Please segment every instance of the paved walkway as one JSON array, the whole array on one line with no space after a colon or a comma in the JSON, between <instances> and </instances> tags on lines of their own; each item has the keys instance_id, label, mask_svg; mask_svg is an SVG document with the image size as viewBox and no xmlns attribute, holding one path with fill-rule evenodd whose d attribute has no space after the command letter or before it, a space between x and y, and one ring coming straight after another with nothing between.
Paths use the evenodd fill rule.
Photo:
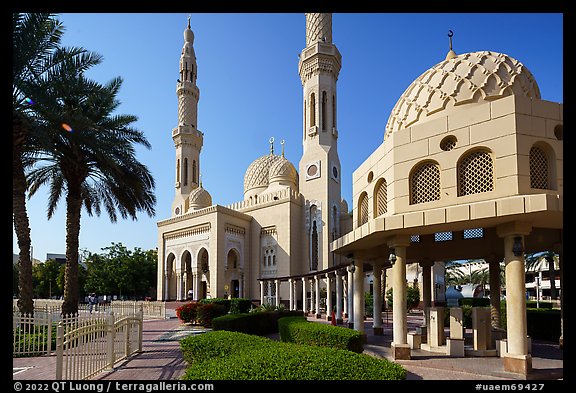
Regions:
<instances>
[{"instance_id":1,"label":"paved walkway","mask_svg":"<svg viewBox=\"0 0 576 393\"><path fill-rule=\"evenodd\" d=\"M175 318L174 309L179 303L167 303L167 315L173 317L165 320L149 320L144 322L143 339L143 352L117 364L114 371L100 373L94 380L178 380L185 372L186 364L182 357L178 340L195 332ZM411 360L396 361L408 370L407 380L514 380L523 379L520 375L505 372L503 368L503 359L496 357L478 357L450 358L445 355L421 350L412 350ZM555 343L532 341L532 357L533 373L528 377L540 380L563 379L563 353ZM21 380L34 379L51 380L55 379L55 356L47 357L13 359L13 380ZM391 315L388 322L384 315L384 336L374 336L372 332L372 322L369 318L364 322L367 339L364 353L392 360L390 345L392 338ZM412 331L421 324L422 314L409 314L408 319L408 330ZM312 321L327 323L324 319L308 318Z\"/></svg>"}]
</instances>

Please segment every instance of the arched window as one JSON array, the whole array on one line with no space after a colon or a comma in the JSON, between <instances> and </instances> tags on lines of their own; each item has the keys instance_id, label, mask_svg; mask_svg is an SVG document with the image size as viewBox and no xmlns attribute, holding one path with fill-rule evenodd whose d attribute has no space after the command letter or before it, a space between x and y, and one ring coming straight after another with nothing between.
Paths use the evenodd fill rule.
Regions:
<instances>
[{"instance_id":1,"label":"arched window","mask_svg":"<svg viewBox=\"0 0 576 393\"><path fill-rule=\"evenodd\" d=\"M177 159L177 166L176 170L177 172L176 181L179 182L180 182L180 159Z\"/></svg>"},{"instance_id":2,"label":"arched window","mask_svg":"<svg viewBox=\"0 0 576 393\"><path fill-rule=\"evenodd\" d=\"M366 192L363 192L360 196L358 202L358 227L368 222L368 196Z\"/></svg>"},{"instance_id":3,"label":"arched window","mask_svg":"<svg viewBox=\"0 0 576 393\"><path fill-rule=\"evenodd\" d=\"M544 150L537 146L533 146L530 150L529 156L530 176L530 184L531 188L540 189L551 189L550 185L549 176L550 171L548 159L547 155Z\"/></svg>"},{"instance_id":4,"label":"arched window","mask_svg":"<svg viewBox=\"0 0 576 393\"><path fill-rule=\"evenodd\" d=\"M374 195L374 203L375 201L374 210L374 217L377 217L387 212L387 183L385 179L380 179L376 185Z\"/></svg>"},{"instance_id":5,"label":"arched window","mask_svg":"<svg viewBox=\"0 0 576 393\"><path fill-rule=\"evenodd\" d=\"M188 183L188 159L186 158L184 158L184 166L183 183L185 187Z\"/></svg>"},{"instance_id":6,"label":"arched window","mask_svg":"<svg viewBox=\"0 0 576 393\"><path fill-rule=\"evenodd\" d=\"M309 240L310 248L309 252L310 264L310 270L318 270L319 252L319 244L318 227L319 223L317 222L318 218L318 211L317 206L313 204L310 206L309 215L311 224L310 227L310 236Z\"/></svg>"},{"instance_id":7,"label":"arched window","mask_svg":"<svg viewBox=\"0 0 576 393\"><path fill-rule=\"evenodd\" d=\"M493 191L494 187L493 174L493 161L490 153L485 150L475 150L462 157L458 164L458 196L462 196L486 192Z\"/></svg>"},{"instance_id":8,"label":"arched window","mask_svg":"<svg viewBox=\"0 0 576 393\"><path fill-rule=\"evenodd\" d=\"M311 253L312 251L311 260L311 270L317 270L318 266L318 234L316 221L315 219L312 223L311 245Z\"/></svg>"},{"instance_id":9,"label":"arched window","mask_svg":"<svg viewBox=\"0 0 576 393\"><path fill-rule=\"evenodd\" d=\"M195 160L193 160L192 167L192 181L196 184L198 183L197 174L197 165Z\"/></svg>"},{"instance_id":10,"label":"arched window","mask_svg":"<svg viewBox=\"0 0 576 393\"><path fill-rule=\"evenodd\" d=\"M306 99L304 102L304 111L303 109L304 117L304 135L303 139L305 140L306 139L307 129L307 125L306 120L307 122L307 118L306 114L307 112Z\"/></svg>"},{"instance_id":11,"label":"arched window","mask_svg":"<svg viewBox=\"0 0 576 393\"><path fill-rule=\"evenodd\" d=\"M335 97L333 94L332 101L332 124L333 128L336 128L336 109L335 105L336 105Z\"/></svg>"},{"instance_id":12,"label":"arched window","mask_svg":"<svg viewBox=\"0 0 576 393\"><path fill-rule=\"evenodd\" d=\"M315 113L316 109L315 104L315 93L313 92L310 97L310 127L312 127L316 125L315 118Z\"/></svg>"},{"instance_id":13,"label":"arched window","mask_svg":"<svg viewBox=\"0 0 576 393\"><path fill-rule=\"evenodd\" d=\"M410 188L411 192L410 199L410 204L417 204L441 199L440 198L440 172L438 164L434 162L425 162L418 165L415 170L413 170L410 176Z\"/></svg>"},{"instance_id":14,"label":"arched window","mask_svg":"<svg viewBox=\"0 0 576 393\"><path fill-rule=\"evenodd\" d=\"M323 91L322 94L322 101L321 105L322 117L321 121L322 123L322 130L325 131L326 129L326 111L327 99L327 95L325 91Z\"/></svg>"},{"instance_id":15,"label":"arched window","mask_svg":"<svg viewBox=\"0 0 576 393\"><path fill-rule=\"evenodd\" d=\"M338 220L339 220L337 208L336 206L333 206L332 213L332 239L333 240L337 239L338 233Z\"/></svg>"}]
</instances>

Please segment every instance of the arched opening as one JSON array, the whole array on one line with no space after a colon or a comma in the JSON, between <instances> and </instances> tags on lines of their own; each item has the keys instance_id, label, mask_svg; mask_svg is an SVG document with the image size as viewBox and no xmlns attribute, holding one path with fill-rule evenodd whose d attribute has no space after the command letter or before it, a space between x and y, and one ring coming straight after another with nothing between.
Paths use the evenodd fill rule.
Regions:
<instances>
[{"instance_id":1,"label":"arched opening","mask_svg":"<svg viewBox=\"0 0 576 393\"><path fill-rule=\"evenodd\" d=\"M231 298L237 298L241 297L241 271L240 254L238 250L233 248L228 251L227 258L226 268L225 273L225 296L229 296Z\"/></svg>"},{"instance_id":2,"label":"arched opening","mask_svg":"<svg viewBox=\"0 0 576 393\"><path fill-rule=\"evenodd\" d=\"M326 111L327 101L327 95L325 91L323 91L322 94L321 110L321 114L322 118L321 117L322 128L321 126L323 132L324 131L326 130L326 121L327 115Z\"/></svg>"},{"instance_id":3,"label":"arched opening","mask_svg":"<svg viewBox=\"0 0 576 393\"><path fill-rule=\"evenodd\" d=\"M458 162L458 196L462 196L493 191L494 189L493 161L489 151L482 149L478 149L465 154Z\"/></svg>"},{"instance_id":4,"label":"arched opening","mask_svg":"<svg viewBox=\"0 0 576 393\"><path fill-rule=\"evenodd\" d=\"M198 271L201 277L199 281L198 295L198 299L203 299L207 297L210 292L210 275L209 256L208 252L205 248L201 248L198 253L197 264Z\"/></svg>"},{"instance_id":5,"label":"arched opening","mask_svg":"<svg viewBox=\"0 0 576 393\"><path fill-rule=\"evenodd\" d=\"M428 161L417 165L410 175L410 204L417 204L431 201L440 200L440 172L438 164L436 162Z\"/></svg>"},{"instance_id":6,"label":"arched opening","mask_svg":"<svg viewBox=\"0 0 576 393\"><path fill-rule=\"evenodd\" d=\"M374 195L373 200L374 198L374 205L373 209L374 213L374 218L375 218L384 214L387 212L387 183L385 179L381 177L376 184Z\"/></svg>"},{"instance_id":7,"label":"arched opening","mask_svg":"<svg viewBox=\"0 0 576 393\"><path fill-rule=\"evenodd\" d=\"M189 251L185 250L182 256L182 270L184 273L183 282L184 280L183 291L184 295L186 299L191 300L193 296L193 287L192 264L192 257Z\"/></svg>"},{"instance_id":8,"label":"arched opening","mask_svg":"<svg viewBox=\"0 0 576 393\"><path fill-rule=\"evenodd\" d=\"M164 296L165 300L176 300L176 265L175 261L176 259L175 254L171 253L167 257L164 272L165 276L164 289Z\"/></svg>"},{"instance_id":9,"label":"arched opening","mask_svg":"<svg viewBox=\"0 0 576 393\"><path fill-rule=\"evenodd\" d=\"M192 167L192 181L196 184L198 184L197 171L197 164L195 160L193 160Z\"/></svg>"},{"instance_id":10,"label":"arched opening","mask_svg":"<svg viewBox=\"0 0 576 393\"><path fill-rule=\"evenodd\" d=\"M183 183L185 187L188 183L188 159L186 158L184 158L184 166Z\"/></svg>"},{"instance_id":11,"label":"arched opening","mask_svg":"<svg viewBox=\"0 0 576 393\"><path fill-rule=\"evenodd\" d=\"M312 127L316 125L316 115L315 117L316 108L315 101L316 103L315 97L315 93L313 92L310 97L310 126Z\"/></svg>"},{"instance_id":12,"label":"arched opening","mask_svg":"<svg viewBox=\"0 0 576 393\"><path fill-rule=\"evenodd\" d=\"M368 222L368 196L366 192L362 192L358 200L358 218L357 222L358 222L357 226L359 227L364 224Z\"/></svg>"},{"instance_id":13,"label":"arched opening","mask_svg":"<svg viewBox=\"0 0 576 393\"><path fill-rule=\"evenodd\" d=\"M319 254L319 238L318 234L319 230L319 225L317 222L317 206L313 204L310 208L310 218L311 222L310 233L310 270L314 271L318 270Z\"/></svg>"}]
</instances>

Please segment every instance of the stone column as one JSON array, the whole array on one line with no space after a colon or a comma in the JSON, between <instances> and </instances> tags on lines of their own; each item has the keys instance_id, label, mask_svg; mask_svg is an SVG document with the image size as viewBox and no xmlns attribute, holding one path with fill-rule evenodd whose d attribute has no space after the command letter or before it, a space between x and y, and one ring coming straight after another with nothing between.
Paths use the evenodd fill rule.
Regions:
<instances>
[{"instance_id":1,"label":"stone column","mask_svg":"<svg viewBox=\"0 0 576 393\"><path fill-rule=\"evenodd\" d=\"M342 276L340 271L336 271L335 279L336 281L336 324L343 324L343 309L342 305L343 295L343 285Z\"/></svg>"},{"instance_id":2,"label":"stone column","mask_svg":"<svg viewBox=\"0 0 576 393\"><path fill-rule=\"evenodd\" d=\"M492 328L497 330L501 329L500 302L500 293L501 289L500 274L500 260L495 256L491 255L484 259L489 263L489 274L490 296L490 304L491 324Z\"/></svg>"},{"instance_id":3,"label":"stone column","mask_svg":"<svg viewBox=\"0 0 576 393\"><path fill-rule=\"evenodd\" d=\"M434 265L434 261L426 260L419 263L423 269L422 276L422 291L424 318L424 323L421 327L422 341L424 343L428 343L428 333L430 328L429 324L430 312L430 308L432 305L432 266Z\"/></svg>"},{"instance_id":4,"label":"stone column","mask_svg":"<svg viewBox=\"0 0 576 393\"><path fill-rule=\"evenodd\" d=\"M392 268L393 300L393 341L391 345L394 360L409 360L411 355L410 348L407 342L407 309L406 304L407 300L406 277L406 250L410 240L408 236L395 236L388 244L391 252L394 249L396 260Z\"/></svg>"},{"instance_id":5,"label":"stone column","mask_svg":"<svg viewBox=\"0 0 576 393\"><path fill-rule=\"evenodd\" d=\"M202 280L202 275L200 272L196 272L193 276L194 283L193 288L194 296L194 300L200 300L200 292Z\"/></svg>"},{"instance_id":6,"label":"stone column","mask_svg":"<svg viewBox=\"0 0 576 393\"><path fill-rule=\"evenodd\" d=\"M353 278L354 280L353 300L354 318L354 329L362 333L366 332L365 331L364 323L365 305L364 280L363 261L359 260L355 260L355 270Z\"/></svg>"},{"instance_id":7,"label":"stone column","mask_svg":"<svg viewBox=\"0 0 576 393\"><path fill-rule=\"evenodd\" d=\"M167 270L165 270L164 273L164 300L169 300L169 286L171 271Z\"/></svg>"},{"instance_id":8,"label":"stone column","mask_svg":"<svg viewBox=\"0 0 576 393\"><path fill-rule=\"evenodd\" d=\"M263 305L264 303L264 288L265 282L262 280L260 280L260 304Z\"/></svg>"},{"instance_id":9,"label":"stone column","mask_svg":"<svg viewBox=\"0 0 576 393\"><path fill-rule=\"evenodd\" d=\"M318 275L316 275L315 278L315 306L316 318L319 319L321 318L320 305L320 279Z\"/></svg>"},{"instance_id":10,"label":"stone column","mask_svg":"<svg viewBox=\"0 0 576 393\"><path fill-rule=\"evenodd\" d=\"M244 298L244 275L245 274L241 273L239 279L239 295L237 295L241 298Z\"/></svg>"},{"instance_id":11,"label":"stone column","mask_svg":"<svg viewBox=\"0 0 576 393\"><path fill-rule=\"evenodd\" d=\"M179 271L177 271L176 274L176 299L177 301L181 301L182 299L182 273Z\"/></svg>"},{"instance_id":12,"label":"stone column","mask_svg":"<svg viewBox=\"0 0 576 393\"><path fill-rule=\"evenodd\" d=\"M293 279L293 309L291 310L297 310L297 280L295 279Z\"/></svg>"},{"instance_id":13,"label":"stone column","mask_svg":"<svg viewBox=\"0 0 576 393\"><path fill-rule=\"evenodd\" d=\"M348 290L349 286L348 285L349 280L348 282L347 270L342 271L342 282L343 304L343 318L349 318L348 307Z\"/></svg>"},{"instance_id":14,"label":"stone column","mask_svg":"<svg viewBox=\"0 0 576 393\"><path fill-rule=\"evenodd\" d=\"M507 321L507 352L504 358L504 370L525 375L530 374L532 367L532 359L528 351L526 306L525 293L526 293L525 280L524 236L530 233L531 227L528 223L513 222L497 226L497 232L499 236L504 238L505 274Z\"/></svg>"},{"instance_id":15,"label":"stone column","mask_svg":"<svg viewBox=\"0 0 576 393\"><path fill-rule=\"evenodd\" d=\"M332 298L331 294L332 290L331 282L330 273L326 273L326 287L327 291L326 306L326 320L331 321L332 319L332 307L333 309L332 302Z\"/></svg>"},{"instance_id":16,"label":"stone column","mask_svg":"<svg viewBox=\"0 0 576 393\"><path fill-rule=\"evenodd\" d=\"M293 284L294 286L293 279L291 278L288 279L289 287L289 310L293 310L294 302L294 297Z\"/></svg>"},{"instance_id":17,"label":"stone column","mask_svg":"<svg viewBox=\"0 0 576 393\"><path fill-rule=\"evenodd\" d=\"M307 314L306 299L306 293L307 295L306 286L306 278L304 277L302 277L302 308L305 315Z\"/></svg>"},{"instance_id":18,"label":"stone column","mask_svg":"<svg viewBox=\"0 0 576 393\"><path fill-rule=\"evenodd\" d=\"M353 279L355 267L354 263L348 267L348 279L347 277L348 285L347 299L348 309L348 327L352 329L354 326L354 316L355 318L354 309L353 297L354 291L354 284Z\"/></svg>"},{"instance_id":19,"label":"stone column","mask_svg":"<svg viewBox=\"0 0 576 393\"><path fill-rule=\"evenodd\" d=\"M280 304L280 280L275 280L276 296L275 301L275 305L278 307Z\"/></svg>"},{"instance_id":20,"label":"stone column","mask_svg":"<svg viewBox=\"0 0 576 393\"><path fill-rule=\"evenodd\" d=\"M374 290L373 301L373 329L374 335L383 335L382 318L382 290L381 283L382 267L381 262L373 262L373 274L374 278L373 285Z\"/></svg>"},{"instance_id":21,"label":"stone column","mask_svg":"<svg viewBox=\"0 0 576 393\"><path fill-rule=\"evenodd\" d=\"M309 309L311 312L315 307L315 301L314 286L315 282L313 277L310 281L310 297L309 302L310 300ZM314 310L314 313L316 313L316 310Z\"/></svg>"}]
</instances>

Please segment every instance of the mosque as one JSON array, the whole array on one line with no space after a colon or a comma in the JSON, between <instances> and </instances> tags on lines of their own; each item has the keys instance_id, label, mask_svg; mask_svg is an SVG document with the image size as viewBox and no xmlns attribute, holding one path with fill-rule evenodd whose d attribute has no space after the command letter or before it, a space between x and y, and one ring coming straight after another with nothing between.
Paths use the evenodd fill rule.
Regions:
<instances>
[{"instance_id":1,"label":"mosque","mask_svg":"<svg viewBox=\"0 0 576 393\"><path fill-rule=\"evenodd\" d=\"M332 14L306 14L306 46L301 52L298 65L303 89L303 153L297 166L275 151L272 139L269 153L253 161L244 173L244 199L229 206L216 205L199 179L203 134L197 127L199 91L196 82L198 72L193 44L194 36L189 23L184 35L177 86L179 124L171 131L175 149L175 193L171 217L158 222L158 300L183 300L191 289L194 300L209 297L240 297L263 303L284 304L291 309L300 309L320 317L326 309L326 318L347 319L350 327L363 331L364 306L368 272L374 288L380 288L384 281L393 288L393 354L396 359L409 359L411 348L407 341L406 286L406 266L417 264L423 271L422 296L428 319L436 283L432 272L445 260L481 258L490 263L490 288L500 288L499 263L504 260L507 310L507 346L503 366L509 371L527 374L532 368L526 333L524 253L551 250L559 254L562 266L563 212L563 104L542 100L536 79L521 62L505 54L488 51L457 54L451 48L445 59L422 73L399 98L388 119L382 144L353 172L353 194L350 206L341 196L341 169L338 155L337 84L342 56L332 41ZM381 291L374 291L374 333L381 333ZM491 328L500 328L500 297L491 298ZM329 295L321 307L319 294L325 290Z\"/></svg>"}]
</instances>

